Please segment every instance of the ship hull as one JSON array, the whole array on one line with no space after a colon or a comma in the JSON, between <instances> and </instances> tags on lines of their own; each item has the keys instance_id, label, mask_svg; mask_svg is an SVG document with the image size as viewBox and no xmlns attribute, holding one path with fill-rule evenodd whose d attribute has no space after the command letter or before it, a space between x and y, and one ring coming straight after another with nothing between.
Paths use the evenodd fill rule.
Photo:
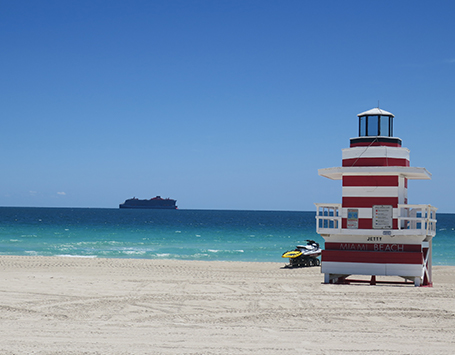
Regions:
<instances>
[{"instance_id":1,"label":"ship hull","mask_svg":"<svg viewBox=\"0 0 455 355\"><path fill-rule=\"evenodd\" d=\"M128 209L177 209L177 207L175 206L137 206L120 204L119 207L119 208Z\"/></svg>"},{"instance_id":2,"label":"ship hull","mask_svg":"<svg viewBox=\"0 0 455 355\"><path fill-rule=\"evenodd\" d=\"M159 196L157 196L151 199L138 199L136 198L128 199L123 203L119 205L119 208L128 209L177 209L176 200L168 198L164 199Z\"/></svg>"}]
</instances>

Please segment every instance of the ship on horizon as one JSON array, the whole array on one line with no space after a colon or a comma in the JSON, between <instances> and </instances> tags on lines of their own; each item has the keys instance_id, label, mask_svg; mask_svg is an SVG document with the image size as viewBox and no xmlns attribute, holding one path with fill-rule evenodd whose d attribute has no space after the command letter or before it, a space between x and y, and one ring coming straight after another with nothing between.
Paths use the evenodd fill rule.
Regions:
<instances>
[{"instance_id":1,"label":"ship on horizon","mask_svg":"<svg viewBox=\"0 0 455 355\"><path fill-rule=\"evenodd\" d=\"M162 198L161 196L157 196L150 199L139 199L135 197L125 200L125 203L119 204L119 208L148 209L177 209L176 200L168 198Z\"/></svg>"}]
</instances>

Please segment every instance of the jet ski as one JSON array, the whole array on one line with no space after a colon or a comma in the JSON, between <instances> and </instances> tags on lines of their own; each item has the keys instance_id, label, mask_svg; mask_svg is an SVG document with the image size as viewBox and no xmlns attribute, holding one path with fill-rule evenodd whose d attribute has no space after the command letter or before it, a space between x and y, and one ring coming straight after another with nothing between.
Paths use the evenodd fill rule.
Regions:
<instances>
[{"instance_id":1,"label":"jet ski","mask_svg":"<svg viewBox=\"0 0 455 355\"><path fill-rule=\"evenodd\" d=\"M308 244L304 245L297 245L295 250L283 253L282 258L289 258L290 264L285 266L290 268L297 267L302 267L319 266L321 261L317 258L321 255L322 251L318 243L313 240L306 240Z\"/></svg>"}]
</instances>

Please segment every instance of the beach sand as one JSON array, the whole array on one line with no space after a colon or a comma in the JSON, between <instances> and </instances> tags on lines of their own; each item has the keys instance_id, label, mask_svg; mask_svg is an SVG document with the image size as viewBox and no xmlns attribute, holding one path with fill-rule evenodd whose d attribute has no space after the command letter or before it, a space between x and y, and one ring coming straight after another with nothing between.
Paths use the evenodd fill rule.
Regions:
<instances>
[{"instance_id":1,"label":"beach sand","mask_svg":"<svg viewBox=\"0 0 455 355\"><path fill-rule=\"evenodd\" d=\"M433 266L434 287L381 284L374 286L367 284L325 285L319 267L295 269L284 269L284 263L218 262L157 260L0 256L0 354L370 354L454 354L455 347L455 266Z\"/></svg>"}]
</instances>

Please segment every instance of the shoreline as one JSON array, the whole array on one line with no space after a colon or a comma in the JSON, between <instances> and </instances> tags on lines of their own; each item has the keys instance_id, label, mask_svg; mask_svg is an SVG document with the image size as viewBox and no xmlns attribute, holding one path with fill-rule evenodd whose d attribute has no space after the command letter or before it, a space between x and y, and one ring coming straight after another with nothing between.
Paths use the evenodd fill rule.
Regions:
<instances>
[{"instance_id":1,"label":"shoreline","mask_svg":"<svg viewBox=\"0 0 455 355\"><path fill-rule=\"evenodd\" d=\"M42 255L22 255L0 254L0 258L3 257L9 257L28 258L26 257L35 258L57 258L80 259L89 259L124 260L132 260L155 261L160 261L167 262L165 261L178 262L197 262L218 263L216 262L224 263L267 263L284 264L288 264L289 262L287 258L283 258L279 261L269 261L247 260L220 260L212 259L214 260L192 259L152 258L144 258L136 257L138 258L124 257L107 257L95 255L54 255L50 256ZM455 269L455 264L435 264L433 261L433 268L438 267L454 267Z\"/></svg>"},{"instance_id":2,"label":"shoreline","mask_svg":"<svg viewBox=\"0 0 455 355\"><path fill-rule=\"evenodd\" d=\"M433 266L434 287L417 287L406 285L377 284L325 285L319 267L292 269L283 268L285 262L261 262L96 258L30 256L15 256L3 255L0 259L0 296L2 341L0 345L0 353L76 354L282 354L286 351L323 354L358 353L391 354L451 354L453 350L455 307L455 266Z\"/></svg>"}]
</instances>

